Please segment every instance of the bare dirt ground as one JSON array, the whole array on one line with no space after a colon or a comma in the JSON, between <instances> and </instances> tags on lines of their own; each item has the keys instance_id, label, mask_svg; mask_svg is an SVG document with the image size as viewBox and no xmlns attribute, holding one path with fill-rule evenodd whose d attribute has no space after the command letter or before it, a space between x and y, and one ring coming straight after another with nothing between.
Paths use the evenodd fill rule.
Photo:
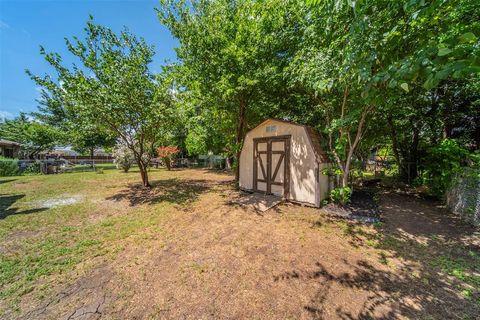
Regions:
<instances>
[{"instance_id":1,"label":"bare dirt ground","mask_svg":"<svg viewBox=\"0 0 480 320\"><path fill-rule=\"evenodd\" d=\"M155 181L155 188L148 192L133 184L105 198L106 207L146 208L160 214L162 201L174 201L177 211L153 228L146 228L141 237L128 238L114 257L107 261L102 257L73 281L60 284L39 304L22 301L22 319L413 319L480 319L480 297L474 287L468 298L461 293L469 285L448 273L448 263L468 263L480 255L479 237L475 230L463 224L434 203L409 196L387 193L380 195L380 206L383 226L366 226L326 217L321 210L285 203L262 215L231 203L230 199L238 195L233 189L231 175L193 170L184 170L173 173L176 179ZM480 272L466 268L468 272Z\"/></svg>"}]
</instances>

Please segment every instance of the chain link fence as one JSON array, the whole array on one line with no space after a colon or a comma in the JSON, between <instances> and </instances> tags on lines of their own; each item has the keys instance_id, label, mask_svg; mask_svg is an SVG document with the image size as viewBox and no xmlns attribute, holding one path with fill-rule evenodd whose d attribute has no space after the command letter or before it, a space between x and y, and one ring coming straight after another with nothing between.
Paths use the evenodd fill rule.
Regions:
<instances>
[{"instance_id":1,"label":"chain link fence","mask_svg":"<svg viewBox=\"0 0 480 320\"><path fill-rule=\"evenodd\" d=\"M98 158L78 157L61 157L59 158L54 158L31 160L5 159L0 159L0 176L28 175L31 174L56 174L74 172L87 172L100 171L106 169L114 169L117 167L113 158L107 157ZM172 161L171 167L176 168L201 168L226 169L226 161L225 157L219 156L201 156L194 158L178 158ZM166 166L160 159L152 159L151 164L151 168L158 168ZM134 163L132 167L136 166Z\"/></svg>"},{"instance_id":2,"label":"chain link fence","mask_svg":"<svg viewBox=\"0 0 480 320\"><path fill-rule=\"evenodd\" d=\"M28 175L29 174L53 174L71 172L89 172L96 171L100 169L112 169L116 167L112 159L85 159L69 160L61 158L53 159L26 160L10 159L5 158L0 160L0 176Z\"/></svg>"},{"instance_id":3,"label":"chain link fence","mask_svg":"<svg viewBox=\"0 0 480 320\"><path fill-rule=\"evenodd\" d=\"M30 160L19 160L19 169L20 173L36 173L51 174L73 172L87 172L96 171L99 169L115 168L115 165L111 159L80 159L76 160L59 158L61 159Z\"/></svg>"},{"instance_id":4,"label":"chain link fence","mask_svg":"<svg viewBox=\"0 0 480 320\"><path fill-rule=\"evenodd\" d=\"M459 174L453 179L452 184L446 193L446 200L447 206L452 212L460 215L465 220L473 225L480 226L480 170L466 169L460 174Z\"/></svg>"}]
</instances>

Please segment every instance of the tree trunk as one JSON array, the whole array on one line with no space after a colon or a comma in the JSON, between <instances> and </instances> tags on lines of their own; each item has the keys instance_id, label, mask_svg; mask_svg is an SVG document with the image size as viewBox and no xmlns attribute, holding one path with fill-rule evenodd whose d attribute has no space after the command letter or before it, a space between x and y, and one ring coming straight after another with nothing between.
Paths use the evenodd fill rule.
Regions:
<instances>
[{"instance_id":1,"label":"tree trunk","mask_svg":"<svg viewBox=\"0 0 480 320\"><path fill-rule=\"evenodd\" d=\"M402 177L406 169L402 157L398 140L398 135L394 125L393 120L391 116L387 117L387 121L390 127L390 135L392 142L392 148L394 155L395 158L399 167L399 172Z\"/></svg>"},{"instance_id":2,"label":"tree trunk","mask_svg":"<svg viewBox=\"0 0 480 320\"><path fill-rule=\"evenodd\" d=\"M348 185L348 180L350 168L348 167L349 168L345 168L341 181L341 183L340 187L343 188L347 187Z\"/></svg>"},{"instance_id":3,"label":"tree trunk","mask_svg":"<svg viewBox=\"0 0 480 320\"><path fill-rule=\"evenodd\" d=\"M137 159L137 164L139 168L142 180L143 187L147 188L151 188L148 177L147 167L141 160Z\"/></svg>"},{"instance_id":4,"label":"tree trunk","mask_svg":"<svg viewBox=\"0 0 480 320\"><path fill-rule=\"evenodd\" d=\"M449 138L450 134L450 130L448 124L444 123L442 135L442 139L446 139ZM446 122L445 120L444 122Z\"/></svg>"},{"instance_id":5,"label":"tree trunk","mask_svg":"<svg viewBox=\"0 0 480 320\"><path fill-rule=\"evenodd\" d=\"M394 155L399 167L399 173L402 180L407 183L411 183L412 181L418 177L418 160L419 156L418 152L419 138L420 133L419 129L413 126L411 138L405 138L404 141L399 141L394 127L393 126L393 122L389 121L391 129L392 147Z\"/></svg>"},{"instance_id":6,"label":"tree trunk","mask_svg":"<svg viewBox=\"0 0 480 320\"><path fill-rule=\"evenodd\" d=\"M409 161L408 166L408 170L406 178L408 183L412 183L412 181L416 179L418 175L418 169L417 165L418 161L418 155L419 135L420 133L418 128L414 127L413 132L412 142L410 145L409 155L408 160Z\"/></svg>"},{"instance_id":7,"label":"tree trunk","mask_svg":"<svg viewBox=\"0 0 480 320\"><path fill-rule=\"evenodd\" d=\"M226 164L225 165L227 170L230 170L231 168L231 161L230 156L227 155L225 159L226 160Z\"/></svg>"},{"instance_id":8,"label":"tree trunk","mask_svg":"<svg viewBox=\"0 0 480 320\"><path fill-rule=\"evenodd\" d=\"M171 171L171 161L169 157L165 157L164 159L165 165L168 171Z\"/></svg>"},{"instance_id":9,"label":"tree trunk","mask_svg":"<svg viewBox=\"0 0 480 320\"><path fill-rule=\"evenodd\" d=\"M240 98L239 109L239 119L237 127L236 137L236 141L235 139L237 149L236 152L236 158L235 177L235 181L238 182L239 180L240 167L239 165L242 143L243 139L243 135L245 127L245 122L247 105L243 97Z\"/></svg>"},{"instance_id":10,"label":"tree trunk","mask_svg":"<svg viewBox=\"0 0 480 320\"><path fill-rule=\"evenodd\" d=\"M347 187L349 184L348 179L349 181L349 174L351 170L351 166L354 153L360 142L364 131L364 127L368 113L370 112L368 108L363 111L360 119L358 125L356 134L353 143L349 144L349 147L345 162L342 162L335 151L334 153L335 157L340 168L342 172L342 176L341 183L340 187ZM347 133L349 136L349 141L351 141L349 133Z\"/></svg>"},{"instance_id":11,"label":"tree trunk","mask_svg":"<svg viewBox=\"0 0 480 320\"><path fill-rule=\"evenodd\" d=\"M148 173L147 169L144 167L142 167L141 172L142 182L144 187L147 188L151 188L151 186L149 182Z\"/></svg>"}]
</instances>

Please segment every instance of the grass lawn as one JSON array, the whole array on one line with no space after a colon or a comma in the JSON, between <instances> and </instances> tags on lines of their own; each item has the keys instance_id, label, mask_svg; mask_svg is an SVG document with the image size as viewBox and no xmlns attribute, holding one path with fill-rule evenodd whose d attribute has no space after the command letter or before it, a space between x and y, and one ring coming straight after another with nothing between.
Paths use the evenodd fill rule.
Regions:
<instances>
[{"instance_id":1,"label":"grass lawn","mask_svg":"<svg viewBox=\"0 0 480 320\"><path fill-rule=\"evenodd\" d=\"M231 199L237 196L231 175L205 170L151 170L152 190L141 189L139 172L124 173L106 167L102 174L87 172L2 178L0 182L0 318L11 319L116 319L120 318L155 319L257 318L262 319L364 319L368 318L475 319L480 313L480 235L447 213L438 204L410 196L385 191L380 196L380 206L384 222L375 226L366 226L327 217L318 209L289 204L284 204L262 215L231 203Z\"/></svg>"}]
</instances>

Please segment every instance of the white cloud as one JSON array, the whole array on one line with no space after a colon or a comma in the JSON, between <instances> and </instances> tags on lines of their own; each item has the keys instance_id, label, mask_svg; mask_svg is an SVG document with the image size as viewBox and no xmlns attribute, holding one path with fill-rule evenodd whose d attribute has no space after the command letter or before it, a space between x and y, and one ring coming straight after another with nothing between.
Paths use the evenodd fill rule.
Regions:
<instances>
[{"instance_id":1,"label":"white cloud","mask_svg":"<svg viewBox=\"0 0 480 320\"><path fill-rule=\"evenodd\" d=\"M10 29L10 27L7 23L2 20L0 20L0 29Z\"/></svg>"},{"instance_id":2,"label":"white cloud","mask_svg":"<svg viewBox=\"0 0 480 320\"><path fill-rule=\"evenodd\" d=\"M6 119L12 119L14 117L12 113L5 111L0 111L0 121L4 121Z\"/></svg>"},{"instance_id":3,"label":"white cloud","mask_svg":"<svg viewBox=\"0 0 480 320\"><path fill-rule=\"evenodd\" d=\"M21 30L23 34L24 34L29 38L33 37L31 35L27 30L23 29Z\"/></svg>"}]
</instances>

